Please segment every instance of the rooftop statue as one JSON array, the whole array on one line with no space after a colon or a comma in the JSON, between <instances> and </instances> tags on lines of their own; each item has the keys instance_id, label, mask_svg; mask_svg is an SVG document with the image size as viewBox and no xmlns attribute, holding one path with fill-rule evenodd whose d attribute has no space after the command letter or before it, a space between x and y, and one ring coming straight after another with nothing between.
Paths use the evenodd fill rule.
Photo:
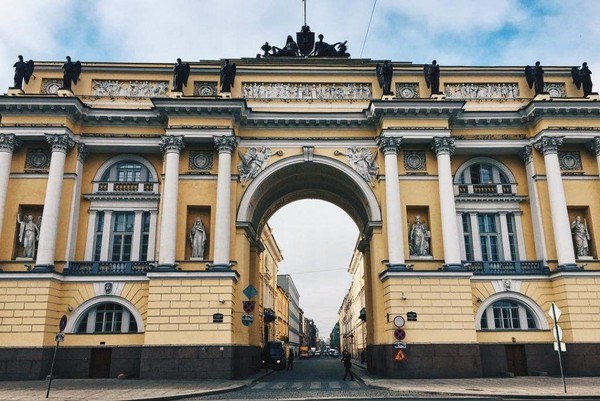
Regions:
<instances>
[{"instance_id":1,"label":"rooftop statue","mask_svg":"<svg viewBox=\"0 0 600 401\"><path fill-rule=\"evenodd\" d=\"M275 47L277 46L272 46L271 51L272 49L272 54L269 56L284 57L294 57L299 56L297 43L294 41L291 35L287 35L286 43L283 48Z\"/></svg>"},{"instance_id":2,"label":"rooftop statue","mask_svg":"<svg viewBox=\"0 0 600 401\"><path fill-rule=\"evenodd\" d=\"M183 92L183 87L187 85L187 81L190 74L190 66L188 62L184 64L179 57L176 64L173 69L173 92Z\"/></svg>"},{"instance_id":3,"label":"rooftop statue","mask_svg":"<svg viewBox=\"0 0 600 401\"><path fill-rule=\"evenodd\" d=\"M383 89L383 96L395 94L391 91L391 87L393 72L393 67L391 63L386 60L383 65L377 63L376 70L377 76L380 87Z\"/></svg>"},{"instance_id":4,"label":"rooftop statue","mask_svg":"<svg viewBox=\"0 0 600 401\"><path fill-rule=\"evenodd\" d=\"M60 89L67 90L71 90L71 86L72 84L76 85L82 70L82 67L80 61L72 62L70 56L66 57L67 62L62 66L63 76L63 87Z\"/></svg>"},{"instance_id":5,"label":"rooftop statue","mask_svg":"<svg viewBox=\"0 0 600 401\"><path fill-rule=\"evenodd\" d=\"M347 53L347 47L346 45L347 41L341 42L336 42L335 44L331 45L323 41L324 36L321 34L318 35L319 41L315 44L314 49L312 56L317 57L350 57L350 54Z\"/></svg>"},{"instance_id":6,"label":"rooftop statue","mask_svg":"<svg viewBox=\"0 0 600 401\"><path fill-rule=\"evenodd\" d=\"M25 83L28 84L30 78L33 74L34 68L34 63L31 59L27 62L23 62L23 56L19 54L18 59L19 59L13 66L15 70L14 79L14 84L13 88L18 89L22 89L22 81L25 80Z\"/></svg>"},{"instance_id":7,"label":"rooftop statue","mask_svg":"<svg viewBox=\"0 0 600 401\"><path fill-rule=\"evenodd\" d=\"M436 60L432 60L432 64L425 64L424 69L424 74L426 82L428 88L431 88L431 95L440 94L439 88L439 84L440 66L438 65Z\"/></svg>"},{"instance_id":8,"label":"rooftop statue","mask_svg":"<svg viewBox=\"0 0 600 401\"><path fill-rule=\"evenodd\" d=\"M231 64L227 58L223 63L220 73L220 78L221 92L231 92L231 87L233 87L236 74L236 63Z\"/></svg>"},{"instance_id":9,"label":"rooftop statue","mask_svg":"<svg viewBox=\"0 0 600 401\"><path fill-rule=\"evenodd\" d=\"M584 97L586 97L593 93L592 89L593 85L591 78L592 73L588 67L587 62L583 62L582 66L580 68L576 67L573 67L571 72L572 74L573 80L578 90L583 86Z\"/></svg>"},{"instance_id":10,"label":"rooftop statue","mask_svg":"<svg viewBox=\"0 0 600 401\"><path fill-rule=\"evenodd\" d=\"M535 94L536 96L540 94L544 93L544 80L543 76L544 72L542 67L540 61L536 61L534 68L528 65L525 69L525 73L526 79L530 89L535 85Z\"/></svg>"},{"instance_id":11,"label":"rooftop statue","mask_svg":"<svg viewBox=\"0 0 600 401\"><path fill-rule=\"evenodd\" d=\"M351 56L347 51L346 41L342 42L337 42L331 45L323 41L324 36L320 33L318 42L314 43L314 33L310 29L308 25L304 25L299 33L297 31L297 38L298 42L294 41L292 36L288 35L285 46L281 48L274 46L270 46L267 41L261 48L263 51L262 57L340 57L347 58ZM259 54L257 57L261 57Z\"/></svg>"}]
</instances>

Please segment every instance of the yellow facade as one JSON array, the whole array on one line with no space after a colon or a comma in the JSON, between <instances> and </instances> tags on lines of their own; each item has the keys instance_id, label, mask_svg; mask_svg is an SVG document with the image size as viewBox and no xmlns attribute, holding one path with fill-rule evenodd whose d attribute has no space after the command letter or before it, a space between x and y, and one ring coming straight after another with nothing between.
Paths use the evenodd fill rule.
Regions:
<instances>
[{"instance_id":1,"label":"yellow facade","mask_svg":"<svg viewBox=\"0 0 600 401\"><path fill-rule=\"evenodd\" d=\"M61 79L60 63L36 61L36 80L0 98L0 166L0 255L0 360L7 377L39 378L63 314L69 318L63 350L76 362L62 376L89 377L87 372L130 373L151 379L159 376L159 366L170 366L162 377L242 377L256 369L264 339L284 337L285 300L277 295L277 264L282 257L266 222L281 206L298 199L319 198L341 206L357 224L360 234L355 251L365 275L352 286L347 304L353 307L346 333L357 323L356 308L364 298L366 321L354 335L354 350L367 349L368 368L375 373L406 377L488 376L511 370L523 374L557 369L549 361L553 352L552 322L547 312L553 301L562 311L560 322L567 347L566 362L572 373L591 374L593 364L579 361L577 355L600 355L598 336L600 224L600 132L597 94L584 98L572 83L569 66L545 68L549 95L536 95L527 85L521 67L443 67L440 79L444 96L430 97L419 64L394 63L394 98L383 100L375 72L376 60L297 60L239 59L231 98L218 94L219 61L191 62L191 76L182 98L170 91L172 64L83 63L83 74L71 93L55 92L51 83ZM407 317L409 311L416 317L405 324L408 362L402 368L390 360L395 316ZM426 224L426 250L415 256L411 231L418 215ZM586 229L585 250L576 249L571 231L578 215ZM10 356L13 348L26 352L32 364L16 369ZM111 367L93 365L101 352L113 353ZM353 159L353 149L369 153L375 159ZM265 323L266 309L274 310L277 323ZM244 311L244 300L257 302L251 314ZM185 354L198 361L194 368L183 362ZM33 248L19 237L35 236ZM247 296L248 287L255 287L257 295ZM218 359L217 369L204 369ZM198 219L204 231L194 231ZM452 361L448 355L467 355Z\"/></svg>"}]
</instances>

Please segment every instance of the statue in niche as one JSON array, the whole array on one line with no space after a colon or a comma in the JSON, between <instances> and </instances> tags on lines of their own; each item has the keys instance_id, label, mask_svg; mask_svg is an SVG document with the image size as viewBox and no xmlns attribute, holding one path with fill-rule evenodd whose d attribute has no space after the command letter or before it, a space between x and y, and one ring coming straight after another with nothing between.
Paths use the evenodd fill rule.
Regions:
<instances>
[{"instance_id":1,"label":"statue in niche","mask_svg":"<svg viewBox=\"0 0 600 401\"><path fill-rule=\"evenodd\" d=\"M22 89L22 81L25 80L25 83L28 84L30 78L33 74L34 68L34 63L31 59L27 62L23 62L23 56L19 54L18 59L19 59L13 66L15 70L14 79L14 84L13 88L18 89Z\"/></svg>"},{"instance_id":2,"label":"statue in niche","mask_svg":"<svg viewBox=\"0 0 600 401\"><path fill-rule=\"evenodd\" d=\"M63 87L60 89L67 90L71 91L71 86L72 84L76 85L82 70L82 67L80 61L72 62L70 56L66 57L67 62L62 66L63 76Z\"/></svg>"},{"instance_id":3,"label":"statue in niche","mask_svg":"<svg viewBox=\"0 0 600 401\"><path fill-rule=\"evenodd\" d=\"M241 181L243 186L245 186L248 180L253 179L261 172L266 165L271 153L271 149L264 146L259 148L253 147L249 149L245 155L238 151L241 160L238 166Z\"/></svg>"},{"instance_id":4,"label":"statue in niche","mask_svg":"<svg viewBox=\"0 0 600 401\"><path fill-rule=\"evenodd\" d=\"M182 61L179 57L176 64L173 69L173 92L183 92L183 87L187 85L187 81L190 74L190 67L189 63L182 63Z\"/></svg>"},{"instance_id":5,"label":"statue in niche","mask_svg":"<svg viewBox=\"0 0 600 401\"><path fill-rule=\"evenodd\" d=\"M571 223L571 229L577 257L582 257L590 256L589 247L590 236L587 227L587 223L585 219L582 223L580 216L576 216L575 220Z\"/></svg>"},{"instance_id":6,"label":"statue in niche","mask_svg":"<svg viewBox=\"0 0 600 401\"><path fill-rule=\"evenodd\" d=\"M431 256L429 246L430 231L428 231L425 223L421 222L420 216L415 216L415 220L410 229L409 239L410 247L410 255L415 256Z\"/></svg>"},{"instance_id":7,"label":"statue in niche","mask_svg":"<svg viewBox=\"0 0 600 401\"><path fill-rule=\"evenodd\" d=\"M440 94L439 87L440 66L438 65L436 60L432 60L432 64L426 64L424 67L424 74L426 83L428 88L431 88L431 95Z\"/></svg>"},{"instance_id":8,"label":"statue in niche","mask_svg":"<svg viewBox=\"0 0 600 401\"><path fill-rule=\"evenodd\" d=\"M36 244L39 239L40 227L35 223L34 223L32 215L26 215L22 221L19 214L17 217L17 221L20 225L19 232L19 243L23 245L24 249L24 253L23 257L28 258L34 258L36 251ZM41 215L38 219L38 221L41 225Z\"/></svg>"},{"instance_id":9,"label":"statue in niche","mask_svg":"<svg viewBox=\"0 0 600 401\"><path fill-rule=\"evenodd\" d=\"M221 92L229 93L234 85L234 82L236 74L236 63L230 64L228 59L224 60L224 61L220 71L220 78Z\"/></svg>"},{"instance_id":10,"label":"statue in niche","mask_svg":"<svg viewBox=\"0 0 600 401\"><path fill-rule=\"evenodd\" d=\"M530 89L535 86L535 94L536 96L540 94L544 93L544 80L543 76L544 72L539 60L536 62L534 67L526 66L525 71L526 78L528 85Z\"/></svg>"},{"instance_id":11,"label":"statue in niche","mask_svg":"<svg viewBox=\"0 0 600 401\"><path fill-rule=\"evenodd\" d=\"M383 65L377 63L376 69L378 81L380 86L383 90L383 96L395 94L391 91L391 87L393 72L393 67L391 63L386 60Z\"/></svg>"},{"instance_id":12,"label":"statue in niche","mask_svg":"<svg viewBox=\"0 0 600 401\"><path fill-rule=\"evenodd\" d=\"M573 80L578 90L583 86L584 97L586 97L593 93L592 90L593 84L591 78L592 73L589 69L585 61L580 68L573 67L571 72L572 74Z\"/></svg>"},{"instance_id":13,"label":"statue in niche","mask_svg":"<svg viewBox=\"0 0 600 401\"><path fill-rule=\"evenodd\" d=\"M190 232L190 237L189 237L192 249L192 258L204 258L204 250L206 239L206 232L201 220L200 217L197 217L193 226Z\"/></svg>"},{"instance_id":14,"label":"statue in niche","mask_svg":"<svg viewBox=\"0 0 600 401\"><path fill-rule=\"evenodd\" d=\"M347 148L347 153L343 154L347 156L349 163L353 168L357 172L368 182L373 186L376 177L378 174L378 167L374 160L377 156L377 152L371 152L366 148L361 148L360 151L356 145L351 148Z\"/></svg>"}]
</instances>

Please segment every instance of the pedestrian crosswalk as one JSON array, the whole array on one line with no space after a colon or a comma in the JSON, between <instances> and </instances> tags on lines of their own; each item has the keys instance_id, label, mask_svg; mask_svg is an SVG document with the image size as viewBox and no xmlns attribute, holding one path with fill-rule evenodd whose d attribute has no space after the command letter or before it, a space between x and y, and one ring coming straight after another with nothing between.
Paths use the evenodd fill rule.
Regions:
<instances>
[{"instance_id":1,"label":"pedestrian crosswalk","mask_svg":"<svg viewBox=\"0 0 600 401\"><path fill-rule=\"evenodd\" d=\"M276 381L272 382L266 381L258 382L251 386L250 389L259 390L282 390L286 389L301 390L335 390L359 388L363 386L359 382L355 381L290 381L286 382Z\"/></svg>"}]
</instances>

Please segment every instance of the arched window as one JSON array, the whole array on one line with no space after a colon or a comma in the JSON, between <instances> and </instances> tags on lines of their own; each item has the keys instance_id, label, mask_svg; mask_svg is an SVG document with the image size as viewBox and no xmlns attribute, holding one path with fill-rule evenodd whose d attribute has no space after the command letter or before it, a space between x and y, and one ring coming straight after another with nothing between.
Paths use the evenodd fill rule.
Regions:
<instances>
[{"instance_id":1,"label":"arched window","mask_svg":"<svg viewBox=\"0 0 600 401\"><path fill-rule=\"evenodd\" d=\"M109 302L95 304L92 308L87 309L82 315L74 327L76 328L75 333L135 333L139 332L136 318L129 309L119 303Z\"/></svg>"},{"instance_id":2,"label":"arched window","mask_svg":"<svg viewBox=\"0 0 600 401\"><path fill-rule=\"evenodd\" d=\"M507 299L503 299L495 302L484 310L480 320L480 326L482 330L528 330L539 329L535 317L531 310L525 305L515 300Z\"/></svg>"},{"instance_id":3,"label":"arched window","mask_svg":"<svg viewBox=\"0 0 600 401\"><path fill-rule=\"evenodd\" d=\"M152 176L148 168L138 161L130 160L124 160L126 161L121 161L114 164L108 169L104 173L101 178L101 181L106 182L146 182L153 181Z\"/></svg>"},{"instance_id":4,"label":"arched window","mask_svg":"<svg viewBox=\"0 0 600 401\"><path fill-rule=\"evenodd\" d=\"M466 167L461 173L458 178L458 182L461 184L509 184L511 183L506 173L496 166L489 163L475 163Z\"/></svg>"}]
</instances>

